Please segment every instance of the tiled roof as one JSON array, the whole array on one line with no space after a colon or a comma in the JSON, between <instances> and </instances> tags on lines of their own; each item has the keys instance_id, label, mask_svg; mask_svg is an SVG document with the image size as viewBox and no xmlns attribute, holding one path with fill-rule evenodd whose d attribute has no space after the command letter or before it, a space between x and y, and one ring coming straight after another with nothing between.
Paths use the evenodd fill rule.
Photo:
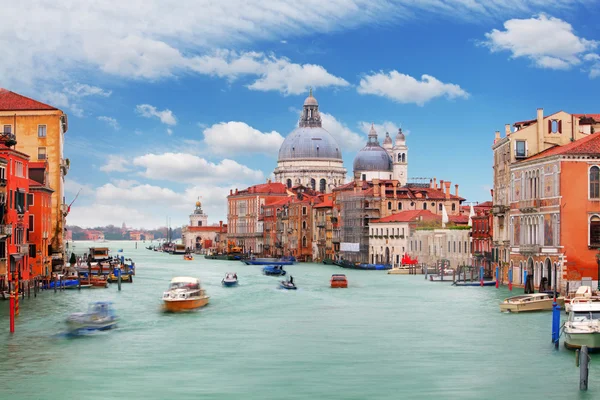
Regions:
<instances>
[{"instance_id":1,"label":"tiled roof","mask_svg":"<svg viewBox=\"0 0 600 400\"><path fill-rule=\"evenodd\" d=\"M562 146L556 146L539 153L522 161L525 162L557 155L582 155L595 154L600 155L600 134L592 134L578 140Z\"/></svg>"},{"instance_id":2,"label":"tiled roof","mask_svg":"<svg viewBox=\"0 0 600 400\"><path fill-rule=\"evenodd\" d=\"M220 226L188 226L187 229L190 232L227 232L227 226L225 223L222 227Z\"/></svg>"},{"instance_id":3,"label":"tiled roof","mask_svg":"<svg viewBox=\"0 0 600 400\"><path fill-rule=\"evenodd\" d=\"M335 191L346 190L354 188L355 181L354 183L354 180L343 185L337 187L333 189Z\"/></svg>"},{"instance_id":4,"label":"tiled roof","mask_svg":"<svg viewBox=\"0 0 600 400\"><path fill-rule=\"evenodd\" d=\"M27 97L2 88L0 88L0 111L13 111L36 110L57 110L57 108L48 105Z\"/></svg>"},{"instance_id":5,"label":"tiled roof","mask_svg":"<svg viewBox=\"0 0 600 400\"><path fill-rule=\"evenodd\" d=\"M449 221L454 223L457 224L468 224L469 218L469 216L467 215L450 215L449 217Z\"/></svg>"},{"instance_id":6,"label":"tiled roof","mask_svg":"<svg viewBox=\"0 0 600 400\"><path fill-rule=\"evenodd\" d=\"M265 206L273 206L284 205L290 202L291 201L291 197L286 197L282 199L276 199L275 201L265 204Z\"/></svg>"},{"instance_id":7,"label":"tiled roof","mask_svg":"<svg viewBox=\"0 0 600 400\"><path fill-rule=\"evenodd\" d=\"M426 221L435 220L441 220L441 216L434 214L428 210L407 210L409 211L404 211L382 218L375 220L369 222L374 223L378 223L401 222L412 222L418 219L421 219Z\"/></svg>"},{"instance_id":8,"label":"tiled roof","mask_svg":"<svg viewBox=\"0 0 600 400\"><path fill-rule=\"evenodd\" d=\"M333 206L333 202L331 199L327 199L327 200L314 206L313 208L332 208Z\"/></svg>"},{"instance_id":9,"label":"tiled roof","mask_svg":"<svg viewBox=\"0 0 600 400\"><path fill-rule=\"evenodd\" d=\"M581 118L583 117L586 118L591 118L595 121L600 122L600 114L572 114L573 116Z\"/></svg>"}]
</instances>

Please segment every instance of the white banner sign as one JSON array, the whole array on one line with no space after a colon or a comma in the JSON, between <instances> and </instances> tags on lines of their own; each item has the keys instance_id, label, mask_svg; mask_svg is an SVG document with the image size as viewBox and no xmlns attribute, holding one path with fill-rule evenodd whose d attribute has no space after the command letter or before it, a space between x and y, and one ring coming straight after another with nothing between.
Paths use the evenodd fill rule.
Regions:
<instances>
[{"instance_id":1,"label":"white banner sign","mask_svg":"<svg viewBox=\"0 0 600 400\"><path fill-rule=\"evenodd\" d=\"M347 252L359 252L360 246L360 244L358 243L346 243L342 242L341 244L340 242L340 251Z\"/></svg>"}]
</instances>

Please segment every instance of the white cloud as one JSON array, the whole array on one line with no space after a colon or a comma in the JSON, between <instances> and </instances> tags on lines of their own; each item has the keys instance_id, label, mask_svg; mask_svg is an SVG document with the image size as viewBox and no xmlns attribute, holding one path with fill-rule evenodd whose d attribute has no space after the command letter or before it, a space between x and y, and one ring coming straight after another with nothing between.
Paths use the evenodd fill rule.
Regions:
<instances>
[{"instance_id":1,"label":"white cloud","mask_svg":"<svg viewBox=\"0 0 600 400\"><path fill-rule=\"evenodd\" d=\"M388 132L394 141L395 136L398 131L399 127L394 123L390 121L385 121L380 124L373 124L374 128L378 135L378 137L381 143L385 137L385 133ZM371 123L364 121L360 121L359 126L361 131L368 135L372 125Z\"/></svg>"},{"instance_id":2,"label":"white cloud","mask_svg":"<svg viewBox=\"0 0 600 400\"><path fill-rule=\"evenodd\" d=\"M81 196L88 196L94 193L92 186L88 184L82 184L68 176L65 179L64 188L64 192L71 195L75 196L79 192Z\"/></svg>"},{"instance_id":3,"label":"white cloud","mask_svg":"<svg viewBox=\"0 0 600 400\"><path fill-rule=\"evenodd\" d=\"M147 104L141 104L136 106L136 112L142 116L147 118L158 117L162 123L168 125L173 126L177 124L177 120L171 110L167 109L160 111L155 107L151 105Z\"/></svg>"},{"instance_id":4,"label":"white cloud","mask_svg":"<svg viewBox=\"0 0 600 400\"><path fill-rule=\"evenodd\" d=\"M495 29L485 34L486 40L483 44L488 47L492 52L507 51L511 52L513 58L525 57L533 61L534 65L540 68L559 69L565 70L581 63L581 55L587 61L590 57L583 54L596 48L600 42L583 38L576 35L571 24L558 18L541 14L528 19L511 19L504 23L504 31Z\"/></svg>"},{"instance_id":5,"label":"white cloud","mask_svg":"<svg viewBox=\"0 0 600 400\"><path fill-rule=\"evenodd\" d=\"M65 87L64 91L68 94L72 95L76 97L98 96L105 97L109 97L112 93L112 91L107 91L101 88L96 86L92 86L87 84L76 83L69 87Z\"/></svg>"},{"instance_id":6,"label":"white cloud","mask_svg":"<svg viewBox=\"0 0 600 400\"><path fill-rule=\"evenodd\" d=\"M83 117L84 113L83 109L76 103L72 101L66 93L59 91L46 91L41 94L41 100L50 105L54 107L59 108L65 110L70 110L71 113L77 117Z\"/></svg>"},{"instance_id":7,"label":"white cloud","mask_svg":"<svg viewBox=\"0 0 600 400\"><path fill-rule=\"evenodd\" d=\"M171 136L173 134L173 130L171 128L167 128L167 129L166 131L169 136Z\"/></svg>"},{"instance_id":8,"label":"white cloud","mask_svg":"<svg viewBox=\"0 0 600 400\"><path fill-rule=\"evenodd\" d=\"M108 183L100 187L96 191L96 197L97 201L105 203L112 203L116 199L125 205L130 204L134 204L143 205L143 203L149 203L154 205L159 204L171 204L181 200L177 193L170 189L147 184L130 183L124 184L114 183Z\"/></svg>"},{"instance_id":9,"label":"white cloud","mask_svg":"<svg viewBox=\"0 0 600 400\"><path fill-rule=\"evenodd\" d=\"M98 116L98 120L105 122L114 129L117 130L121 129L120 128L120 126L118 122L115 118L106 116Z\"/></svg>"},{"instance_id":10,"label":"white cloud","mask_svg":"<svg viewBox=\"0 0 600 400\"><path fill-rule=\"evenodd\" d=\"M220 154L243 153L256 153L275 154L283 142L284 138L276 131L263 133L242 122L231 121L215 124L204 130L204 141L213 153Z\"/></svg>"},{"instance_id":11,"label":"white cloud","mask_svg":"<svg viewBox=\"0 0 600 400\"><path fill-rule=\"evenodd\" d=\"M101 167L100 166L100 170L108 173L111 172L125 172L129 170L127 166L129 163L124 157L116 155L108 155L106 164Z\"/></svg>"},{"instance_id":12,"label":"white cloud","mask_svg":"<svg viewBox=\"0 0 600 400\"><path fill-rule=\"evenodd\" d=\"M421 106L428 101L438 97L444 96L450 99L459 98L468 98L469 94L458 85L454 84L444 83L432 76L423 74L420 81L408 75L393 70L387 74L383 72L376 73L363 77L357 89L359 94L371 94L389 98L400 103L414 103Z\"/></svg>"},{"instance_id":13,"label":"white cloud","mask_svg":"<svg viewBox=\"0 0 600 400\"><path fill-rule=\"evenodd\" d=\"M92 96L109 97L113 93L96 86L91 86L87 84L78 83L74 83L69 85L65 85L61 90L47 90L41 93L42 100L55 107L70 110L72 114L78 117L84 117L84 112L80 104L83 98Z\"/></svg>"},{"instance_id":14,"label":"white cloud","mask_svg":"<svg viewBox=\"0 0 600 400\"><path fill-rule=\"evenodd\" d=\"M367 138L354 132L343 123L337 120L333 115L321 112L322 124L323 128L327 130L332 135L343 150L355 151L361 148L366 144Z\"/></svg>"},{"instance_id":15,"label":"white cloud","mask_svg":"<svg viewBox=\"0 0 600 400\"><path fill-rule=\"evenodd\" d=\"M164 153L162 154L148 154L137 157L132 161L134 165L145 168L145 171L142 172L142 176L150 179L192 183L197 182L230 182L234 180L245 182L261 182L265 179L263 172L259 170L254 170L233 160L227 159L223 159L220 163L216 164L194 155L185 153Z\"/></svg>"}]
</instances>

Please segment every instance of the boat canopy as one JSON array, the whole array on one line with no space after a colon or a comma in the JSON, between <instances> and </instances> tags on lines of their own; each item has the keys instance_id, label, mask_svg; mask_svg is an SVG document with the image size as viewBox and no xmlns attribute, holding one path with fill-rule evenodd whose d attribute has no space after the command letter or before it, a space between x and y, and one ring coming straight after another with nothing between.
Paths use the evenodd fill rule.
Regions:
<instances>
[{"instance_id":1,"label":"boat canopy","mask_svg":"<svg viewBox=\"0 0 600 400\"><path fill-rule=\"evenodd\" d=\"M199 279L198 278L190 277L176 277L171 280L171 283L200 283Z\"/></svg>"}]
</instances>

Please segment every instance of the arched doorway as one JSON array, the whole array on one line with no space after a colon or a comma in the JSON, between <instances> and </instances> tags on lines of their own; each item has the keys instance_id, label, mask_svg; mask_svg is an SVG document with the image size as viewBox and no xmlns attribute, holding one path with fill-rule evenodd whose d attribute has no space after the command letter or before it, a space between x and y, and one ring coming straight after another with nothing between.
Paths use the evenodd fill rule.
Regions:
<instances>
[{"instance_id":1,"label":"arched doorway","mask_svg":"<svg viewBox=\"0 0 600 400\"><path fill-rule=\"evenodd\" d=\"M385 250L385 264L390 264L390 252L388 247L386 247Z\"/></svg>"},{"instance_id":2,"label":"arched doorway","mask_svg":"<svg viewBox=\"0 0 600 400\"><path fill-rule=\"evenodd\" d=\"M195 244L195 249L200 250L202 247L202 241L201 237L196 237Z\"/></svg>"},{"instance_id":3,"label":"arched doorway","mask_svg":"<svg viewBox=\"0 0 600 400\"><path fill-rule=\"evenodd\" d=\"M549 258L546 258L545 262L545 266L544 270L545 270L544 276L547 277L548 281L548 284L551 289L553 280L552 275L552 264Z\"/></svg>"}]
</instances>

